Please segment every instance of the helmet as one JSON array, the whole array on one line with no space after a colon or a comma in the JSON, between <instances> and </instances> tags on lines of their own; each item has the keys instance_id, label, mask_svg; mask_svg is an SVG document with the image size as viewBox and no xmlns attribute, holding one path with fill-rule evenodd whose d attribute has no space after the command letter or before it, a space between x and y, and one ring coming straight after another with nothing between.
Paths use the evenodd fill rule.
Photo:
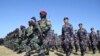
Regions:
<instances>
[{"instance_id":1,"label":"helmet","mask_svg":"<svg viewBox=\"0 0 100 56\"><path fill-rule=\"evenodd\" d=\"M28 25L33 25L33 21L31 20L27 22L30 24Z\"/></svg>"}]
</instances>

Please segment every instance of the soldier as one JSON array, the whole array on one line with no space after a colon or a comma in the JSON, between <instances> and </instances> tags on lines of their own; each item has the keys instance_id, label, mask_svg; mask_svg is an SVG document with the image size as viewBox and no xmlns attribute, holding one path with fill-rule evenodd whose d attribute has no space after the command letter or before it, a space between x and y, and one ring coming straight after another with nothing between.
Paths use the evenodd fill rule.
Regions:
<instances>
[{"instance_id":1,"label":"soldier","mask_svg":"<svg viewBox=\"0 0 100 56\"><path fill-rule=\"evenodd\" d=\"M46 11L42 11L41 10L40 15L41 20L38 21L39 26L41 30L40 42L40 46L42 46L43 42L47 42L42 40L45 39L45 37L46 37L48 32L51 28L51 23L48 19L47 21L46 15L47 17L47 12ZM49 50L47 46L46 48L47 52L46 50L47 53L45 54L49 55Z\"/></svg>"},{"instance_id":2,"label":"soldier","mask_svg":"<svg viewBox=\"0 0 100 56\"><path fill-rule=\"evenodd\" d=\"M27 38L26 51L26 56L30 56L30 51L34 49L39 50L40 47L38 43L39 43L38 34L39 36L38 29L39 31L38 25L36 21L35 17L34 18L33 16L29 22L29 27L28 27L26 32L28 32L26 34Z\"/></svg>"},{"instance_id":3,"label":"soldier","mask_svg":"<svg viewBox=\"0 0 100 56\"><path fill-rule=\"evenodd\" d=\"M8 39L9 43L9 48L13 50L15 50L15 47L17 46L14 45L17 38L18 38L18 34L19 30L17 27L11 34L10 36L9 34L9 41Z\"/></svg>"},{"instance_id":4,"label":"soldier","mask_svg":"<svg viewBox=\"0 0 100 56\"><path fill-rule=\"evenodd\" d=\"M72 48L71 43L71 38L73 34L73 28L71 24L69 22L69 18L67 17L64 18L64 23L65 23L62 28L62 35L63 39L62 37L63 42L62 43L62 47L64 51L66 54L66 56L70 56L70 54L72 49L71 46Z\"/></svg>"},{"instance_id":5,"label":"soldier","mask_svg":"<svg viewBox=\"0 0 100 56\"><path fill-rule=\"evenodd\" d=\"M33 36L34 36L31 40L31 46L35 48L32 48L38 50L40 49L39 42L40 42L38 37L40 32L39 33L40 29L38 23L39 22L37 22L35 17L33 17L31 18L34 24L33 25Z\"/></svg>"},{"instance_id":6,"label":"soldier","mask_svg":"<svg viewBox=\"0 0 100 56\"><path fill-rule=\"evenodd\" d=\"M8 33L6 37L4 39L4 46L8 48L9 44L9 41L8 41L10 37L10 33Z\"/></svg>"},{"instance_id":7,"label":"soldier","mask_svg":"<svg viewBox=\"0 0 100 56\"><path fill-rule=\"evenodd\" d=\"M25 29L26 31L25 26L21 25L20 28L18 35L19 35L17 39L17 43L16 41L15 43L17 50L18 48L17 53L21 53L23 48L23 43L22 42L25 38Z\"/></svg>"},{"instance_id":8,"label":"soldier","mask_svg":"<svg viewBox=\"0 0 100 56\"><path fill-rule=\"evenodd\" d=\"M91 28L91 33L89 35L91 43L91 47L92 47L93 54L95 54L96 50L96 41L97 41L96 37L96 33L94 32L94 28Z\"/></svg>"},{"instance_id":9,"label":"soldier","mask_svg":"<svg viewBox=\"0 0 100 56\"><path fill-rule=\"evenodd\" d=\"M30 56L31 55L30 52L31 51L30 42L33 37L33 21L31 20L28 22L29 26L26 30L26 35L27 39L26 40L26 44L25 49L26 47L26 52L25 56Z\"/></svg>"},{"instance_id":10,"label":"soldier","mask_svg":"<svg viewBox=\"0 0 100 56\"><path fill-rule=\"evenodd\" d=\"M96 33L97 37L97 47L98 49L100 54L100 30L97 30L97 35Z\"/></svg>"},{"instance_id":11,"label":"soldier","mask_svg":"<svg viewBox=\"0 0 100 56\"><path fill-rule=\"evenodd\" d=\"M87 31L83 28L83 24L81 23L79 24L79 28L77 34L77 35L79 39L80 50L81 52L81 56L84 56L86 48L86 44L85 40L86 40Z\"/></svg>"}]
</instances>

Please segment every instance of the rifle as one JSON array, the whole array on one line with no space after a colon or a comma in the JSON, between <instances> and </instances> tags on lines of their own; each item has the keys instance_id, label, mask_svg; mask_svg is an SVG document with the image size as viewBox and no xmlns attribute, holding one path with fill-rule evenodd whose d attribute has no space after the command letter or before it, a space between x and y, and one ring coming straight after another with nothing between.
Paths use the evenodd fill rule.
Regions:
<instances>
[{"instance_id":1,"label":"rifle","mask_svg":"<svg viewBox=\"0 0 100 56\"><path fill-rule=\"evenodd\" d=\"M42 34L42 32L41 28L38 23L39 22L36 22L36 26L38 30L40 35Z\"/></svg>"}]
</instances>

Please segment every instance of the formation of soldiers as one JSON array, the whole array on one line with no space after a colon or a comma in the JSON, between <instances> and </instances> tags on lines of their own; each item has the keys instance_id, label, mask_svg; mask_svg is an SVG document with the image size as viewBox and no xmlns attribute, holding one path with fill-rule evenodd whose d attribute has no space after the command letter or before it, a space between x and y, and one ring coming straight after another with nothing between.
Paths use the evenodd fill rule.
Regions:
<instances>
[{"instance_id":1,"label":"formation of soldiers","mask_svg":"<svg viewBox=\"0 0 100 56\"><path fill-rule=\"evenodd\" d=\"M26 52L25 55L25 56L29 56L31 55L31 51L35 50L37 51L39 56L42 56L49 55L49 51L51 50L55 51L53 50L59 50L61 47L62 51L67 55L65 56L70 56L70 55L73 51L74 49L76 53L76 55L79 50L80 50L81 54L81 56L84 56L87 50L89 51L93 51L93 55L94 54L96 53L96 49L97 51L98 49L100 54L100 30L97 30L97 32L94 31L94 28L89 29L92 31L89 33L88 34L85 28L83 28L83 24L81 22L79 25L79 29L74 31L73 28L73 27L69 22L69 18L67 17L65 17L63 21L64 21L64 25L62 27L62 32L61 36L58 36L55 32L54 34L54 30L51 29L51 21L47 19L47 13L46 11L42 11L41 10L40 15L41 20L37 21L35 17L33 17L28 21L28 25L29 25L27 29L24 25L19 26L21 27L19 28L17 28L13 31L7 34L7 35L4 39L4 46L11 49L19 54L19 53Z\"/></svg>"},{"instance_id":2,"label":"formation of soldiers","mask_svg":"<svg viewBox=\"0 0 100 56\"><path fill-rule=\"evenodd\" d=\"M94 28L91 28L90 31L92 32L88 33L87 32L85 28L83 28L83 24L81 22L79 25L79 29L74 31L73 32L73 27L72 26L69 22L69 18L67 17L64 18L64 23L65 23L62 28L62 47L63 49L66 54L66 56L70 56L71 52L72 53L74 47L75 49L75 51L77 55L77 51L80 50L81 54L81 56L84 56L87 50L92 51L94 55L96 53L96 49L97 51L98 49L100 54L100 42L99 44L100 40L100 30L97 30L97 34L94 30Z\"/></svg>"}]
</instances>

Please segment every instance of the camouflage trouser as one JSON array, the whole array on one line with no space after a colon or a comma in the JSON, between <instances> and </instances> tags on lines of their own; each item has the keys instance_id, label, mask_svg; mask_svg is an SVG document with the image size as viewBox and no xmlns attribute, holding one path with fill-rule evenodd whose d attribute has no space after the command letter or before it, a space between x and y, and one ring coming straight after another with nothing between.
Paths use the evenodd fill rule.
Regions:
<instances>
[{"instance_id":1,"label":"camouflage trouser","mask_svg":"<svg viewBox=\"0 0 100 56\"><path fill-rule=\"evenodd\" d=\"M89 51L91 51L91 42L89 41L87 42Z\"/></svg>"},{"instance_id":2,"label":"camouflage trouser","mask_svg":"<svg viewBox=\"0 0 100 56\"><path fill-rule=\"evenodd\" d=\"M49 55L49 46L47 45L42 45L40 48L39 56L42 56Z\"/></svg>"},{"instance_id":3,"label":"camouflage trouser","mask_svg":"<svg viewBox=\"0 0 100 56\"><path fill-rule=\"evenodd\" d=\"M19 51L18 52L22 49L23 49L23 44L21 38L17 38L14 44L15 46L15 50Z\"/></svg>"},{"instance_id":4,"label":"camouflage trouser","mask_svg":"<svg viewBox=\"0 0 100 56\"><path fill-rule=\"evenodd\" d=\"M32 49L39 49L40 47L38 43L39 43L39 41L38 36L34 36L30 41L30 46L31 44Z\"/></svg>"},{"instance_id":5,"label":"camouflage trouser","mask_svg":"<svg viewBox=\"0 0 100 56\"><path fill-rule=\"evenodd\" d=\"M38 56L45 56L45 51L42 49L41 49Z\"/></svg>"},{"instance_id":6,"label":"camouflage trouser","mask_svg":"<svg viewBox=\"0 0 100 56\"><path fill-rule=\"evenodd\" d=\"M70 48L66 48L66 56L70 56L71 52L71 49Z\"/></svg>"},{"instance_id":7,"label":"camouflage trouser","mask_svg":"<svg viewBox=\"0 0 100 56\"><path fill-rule=\"evenodd\" d=\"M4 42L4 46L7 47L8 47L8 41L5 40Z\"/></svg>"},{"instance_id":8,"label":"camouflage trouser","mask_svg":"<svg viewBox=\"0 0 100 56\"><path fill-rule=\"evenodd\" d=\"M25 48L26 53L25 56L30 56L31 54L30 55L31 49L30 45L26 45Z\"/></svg>"},{"instance_id":9,"label":"camouflage trouser","mask_svg":"<svg viewBox=\"0 0 100 56\"><path fill-rule=\"evenodd\" d=\"M71 46L69 41L65 42L63 40L62 45L63 50L66 54L66 56L70 56L71 52ZM65 39L65 41L66 41L66 40Z\"/></svg>"},{"instance_id":10,"label":"camouflage trouser","mask_svg":"<svg viewBox=\"0 0 100 56\"><path fill-rule=\"evenodd\" d=\"M100 54L100 41L98 41L97 46L97 47L99 51Z\"/></svg>"},{"instance_id":11,"label":"camouflage trouser","mask_svg":"<svg viewBox=\"0 0 100 56\"><path fill-rule=\"evenodd\" d=\"M81 56L84 56L85 50L86 50L85 41L80 41L79 44L80 46Z\"/></svg>"},{"instance_id":12,"label":"camouflage trouser","mask_svg":"<svg viewBox=\"0 0 100 56\"><path fill-rule=\"evenodd\" d=\"M75 48L75 52L77 52L79 48L79 45L77 40L75 43L74 41Z\"/></svg>"},{"instance_id":13,"label":"camouflage trouser","mask_svg":"<svg viewBox=\"0 0 100 56\"><path fill-rule=\"evenodd\" d=\"M40 48L40 46L38 44L39 40L38 42L38 38L39 37L35 36L34 37L30 39L28 44L25 44L24 43L24 47L26 51L26 56L30 56L31 54L30 55L31 50L36 49L36 50ZM27 43L27 39L23 42L26 42Z\"/></svg>"},{"instance_id":14,"label":"camouflage trouser","mask_svg":"<svg viewBox=\"0 0 100 56\"><path fill-rule=\"evenodd\" d=\"M48 39L46 38L45 37L42 41L43 44L42 44L40 48L40 52L41 52L41 48L44 52L42 52L42 55L44 53L45 55L49 55L49 48Z\"/></svg>"},{"instance_id":15,"label":"camouflage trouser","mask_svg":"<svg viewBox=\"0 0 100 56\"><path fill-rule=\"evenodd\" d=\"M27 39L26 38L23 42L22 40L22 45L25 52L27 44L25 43L27 43Z\"/></svg>"},{"instance_id":16,"label":"camouflage trouser","mask_svg":"<svg viewBox=\"0 0 100 56\"><path fill-rule=\"evenodd\" d=\"M68 42L64 43L64 40L62 43L62 48L64 52L65 54L66 52L66 56L70 56L71 52L70 43Z\"/></svg>"},{"instance_id":17,"label":"camouflage trouser","mask_svg":"<svg viewBox=\"0 0 100 56\"><path fill-rule=\"evenodd\" d=\"M8 40L4 40L4 46L8 48L9 48L10 44L10 41Z\"/></svg>"},{"instance_id":18,"label":"camouflage trouser","mask_svg":"<svg viewBox=\"0 0 100 56\"><path fill-rule=\"evenodd\" d=\"M16 47L15 49L16 45L15 47L15 40L17 39L13 39L9 44L11 45L11 49L15 51Z\"/></svg>"},{"instance_id":19,"label":"camouflage trouser","mask_svg":"<svg viewBox=\"0 0 100 56\"><path fill-rule=\"evenodd\" d=\"M96 51L96 42L92 42L91 45L93 53L94 55Z\"/></svg>"},{"instance_id":20,"label":"camouflage trouser","mask_svg":"<svg viewBox=\"0 0 100 56\"><path fill-rule=\"evenodd\" d=\"M72 36L70 39L71 49L71 53L73 51L74 45L74 38Z\"/></svg>"}]
</instances>

